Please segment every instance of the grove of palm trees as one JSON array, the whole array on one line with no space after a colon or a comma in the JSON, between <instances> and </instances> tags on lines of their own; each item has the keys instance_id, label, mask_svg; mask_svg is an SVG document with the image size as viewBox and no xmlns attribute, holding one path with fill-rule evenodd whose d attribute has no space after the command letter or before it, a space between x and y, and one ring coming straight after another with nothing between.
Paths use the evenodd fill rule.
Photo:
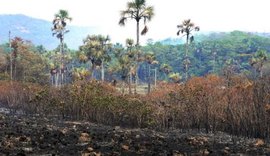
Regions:
<instances>
[{"instance_id":1,"label":"grove of palm trees","mask_svg":"<svg viewBox=\"0 0 270 156\"><path fill-rule=\"evenodd\" d=\"M45 49L46 45L36 45L20 36L10 37L9 41L0 45L0 155L80 155L84 156L97 155L223 155L270 155L270 150L269 138L270 134L270 64L268 60L270 49L270 38L265 34L239 31L225 32L213 32L206 34L200 33L204 28L191 19L183 19L179 25L175 25L175 36L177 43L173 44L172 40L153 42L150 38L145 45L140 40L141 35L145 35L152 29L148 24L155 18L159 18L156 13L155 5L149 5L146 0L130 0L124 9L119 11L118 27L133 21L136 25L133 36L126 36L125 44L111 42L110 34L86 34L77 50L70 49L66 41L70 32L69 26L74 20L68 10L59 10L53 18L50 32L60 44L52 50ZM123 27L123 32L128 28Z\"/></svg>"}]
</instances>

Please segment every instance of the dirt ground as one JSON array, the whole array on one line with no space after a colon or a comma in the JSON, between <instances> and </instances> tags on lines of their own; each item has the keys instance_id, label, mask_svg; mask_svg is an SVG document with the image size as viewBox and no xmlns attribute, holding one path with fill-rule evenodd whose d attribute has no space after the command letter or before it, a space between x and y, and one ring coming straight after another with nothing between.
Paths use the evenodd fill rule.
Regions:
<instances>
[{"instance_id":1,"label":"dirt ground","mask_svg":"<svg viewBox=\"0 0 270 156\"><path fill-rule=\"evenodd\" d=\"M159 132L147 129L132 129L122 128L118 126L112 127L87 122L71 121L63 121L53 117L47 118L35 116L13 115L0 113L0 155L29 156L81 156L92 156L109 155L113 156L124 155L140 155L167 156L210 155L237 155L241 156L248 155L270 155L270 144L264 140L258 139L251 139L233 136L220 132L207 134L193 130L169 130L165 132Z\"/></svg>"}]
</instances>

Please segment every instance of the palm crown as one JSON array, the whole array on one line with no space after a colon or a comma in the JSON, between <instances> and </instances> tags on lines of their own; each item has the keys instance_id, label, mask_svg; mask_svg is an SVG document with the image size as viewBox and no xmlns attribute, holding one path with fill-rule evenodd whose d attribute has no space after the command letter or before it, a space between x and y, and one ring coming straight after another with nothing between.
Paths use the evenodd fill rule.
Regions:
<instances>
[{"instance_id":1,"label":"palm crown","mask_svg":"<svg viewBox=\"0 0 270 156\"><path fill-rule=\"evenodd\" d=\"M186 36L187 42L190 41L191 43L194 39L194 38L191 32L194 31L198 31L201 29L197 26L195 26L195 24L190 21L192 20L189 19L185 20L181 23L183 24L177 25L177 27L179 30L177 31L177 35L183 34L183 36Z\"/></svg>"},{"instance_id":2,"label":"palm crown","mask_svg":"<svg viewBox=\"0 0 270 156\"><path fill-rule=\"evenodd\" d=\"M64 34L68 32L69 32L66 28L67 23L68 19L70 22L72 19L69 15L68 11L64 10L60 10L56 15L55 13L55 16L53 20L53 25L52 32L53 30L53 35L57 35L55 36L62 41L63 39Z\"/></svg>"}]
</instances>

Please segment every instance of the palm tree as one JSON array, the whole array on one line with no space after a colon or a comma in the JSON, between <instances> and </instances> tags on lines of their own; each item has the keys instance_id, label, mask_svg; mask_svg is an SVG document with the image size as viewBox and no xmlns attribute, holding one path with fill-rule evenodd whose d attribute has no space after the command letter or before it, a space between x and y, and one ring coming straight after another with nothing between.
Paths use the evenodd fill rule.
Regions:
<instances>
[{"instance_id":1,"label":"palm tree","mask_svg":"<svg viewBox=\"0 0 270 156\"><path fill-rule=\"evenodd\" d=\"M63 46L64 38L64 34L68 33L70 31L66 29L67 21L71 21L72 19L69 15L68 11L64 10L59 10L59 11L55 16L53 20L53 24L52 33L53 37L55 34L56 36L60 41L60 52L62 56L60 68L60 73L61 77L60 84L62 84L64 80L64 62L63 64L64 54Z\"/></svg>"},{"instance_id":2,"label":"palm tree","mask_svg":"<svg viewBox=\"0 0 270 156\"><path fill-rule=\"evenodd\" d=\"M170 72L169 77L174 83L179 83L181 79L181 77L179 73L171 73Z\"/></svg>"},{"instance_id":3,"label":"palm tree","mask_svg":"<svg viewBox=\"0 0 270 156\"><path fill-rule=\"evenodd\" d=\"M156 61L156 58L153 52L148 52L150 53L146 53L145 56L145 61L147 62L148 66L148 94L150 93L151 89L151 80L150 76L151 70L151 65L156 64L158 64L158 61Z\"/></svg>"},{"instance_id":4,"label":"palm tree","mask_svg":"<svg viewBox=\"0 0 270 156\"><path fill-rule=\"evenodd\" d=\"M190 19L186 19L188 20L184 20L180 25L177 25L177 27L179 30L177 32L178 37L181 34L186 37L186 43L185 58L184 62L185 68L185 76L187 82L188 76L188 65L190 64L190 60L188 59L188 55L189 43L193 42L194 38L193 34L192 36L192 31L198 31L201 29L193 23L192 23Z\"/></svg>"},{"instance_id":5,"label":"palm tree","mask_svg":"<svg viewBox=\"0 0 270 156\"><path fill-rule=\"evenodd\" d=\"M167 81L167 77L172 71L172 67L168 64L162 64L160 67L160 71L164 73L165 74L165 78Z\"/></svg>"},{"instance_id":6,"label":"palm tree","mask_svg":"<svg viewBox=\"0 0 270 156\"><path fill-rule=\"evenodd\" d=\"M97 66L101 66L101 78L103 82L104 80L104 62L110 60L110 56L109 56L108 52L111 48L110 40L109 36L105 37L101 35L93 35L89 36L89 34L84 41L84 46L83 44L80 48L81 51L85 52L86 55L91 62L91 67L92 79L94 76L94 70L95 70Z\"/></svg>"},{"instance_id":7,"label":"palm tree","mask_svg":"<svg viewBox=\"0 0 270 156\"><path fill-rule=\"evenodd\" d=\"M152 6L146 6L146 1L144 0L135 0L131 2L128 2L127 5L127 9L122 11L121 12L121 17L119 23L119 25L124 26L126 22L127 19L134 19L136 22L136 33L137 39L136 46L140 45L139 44L139 35L140 29L139 31L140 20L144 20L144 24L145 24L144 28L141 32L141 35L145 35L148 31L148 28L146 24L147 21L151 21L151 20L154 15L154 10Z\"/></svg>"},{"instance_id":8,"label":"palm tree","mask_svg":"<svg viewBox=\"0 0 270 156\"><path fill-rule=\"evenodd\" d=\"M154 15L154 10L153 6L147 6L145 0L133 0L132 2L128 2L127 5L127 9L122 11L121 12L121 17L119 21L119 25L122 26L124 26L128 18L129 19L134 19L136 22L136 42L137 54L136 58L139 62L139 46L140 28L140 21L143 20L144 22L144 27L142 31L141 30L141 35L145 35L148 31L148 26L147 28L146 22L151 21L151 20ZM136 82L137 84L138 76L138 71L136 70ZM135 86L135 94L136 92L136 84ZM138 64L137 62L136 68L137 69Z\"/></svg>"}]
</instances>

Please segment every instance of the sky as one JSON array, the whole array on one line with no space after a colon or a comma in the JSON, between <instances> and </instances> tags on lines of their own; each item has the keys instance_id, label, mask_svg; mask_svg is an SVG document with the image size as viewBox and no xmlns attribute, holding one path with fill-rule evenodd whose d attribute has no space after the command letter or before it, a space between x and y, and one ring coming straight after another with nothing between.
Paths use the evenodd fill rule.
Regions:
<instances>
[{"instance_id":1,"label":"sky","mask_svg":"<svg viewBox=\"0 0 270 156\"><path fill-rule=\"evenodd\" d=\"M218 31L231 31L235 30L261 32L270 32L270 17L269 0L146 0L147 5L154 7L155 15L150 23L148 23L149 31L146 35L141 37L141 43L145 43L147 39L152 39L155 41L171 37L175 38L177 30L176 26L186 19L191 19L196 25L200 26L201 32ZM126 3L132 0L0 0L0 14L22 14L36 18L52 21L54 14L58 12L61 9L67 10L73 19L70 24L73 25L98 27L100 32L96 32L105 35L109 35L114 43L117 42L124 43L126 38L131 38L136 40L136 30L134 20L129 20L125 27L119 26L118 22L120 18L120 10L124 10L126 7Z\"/></svg>"}]
</instances>

